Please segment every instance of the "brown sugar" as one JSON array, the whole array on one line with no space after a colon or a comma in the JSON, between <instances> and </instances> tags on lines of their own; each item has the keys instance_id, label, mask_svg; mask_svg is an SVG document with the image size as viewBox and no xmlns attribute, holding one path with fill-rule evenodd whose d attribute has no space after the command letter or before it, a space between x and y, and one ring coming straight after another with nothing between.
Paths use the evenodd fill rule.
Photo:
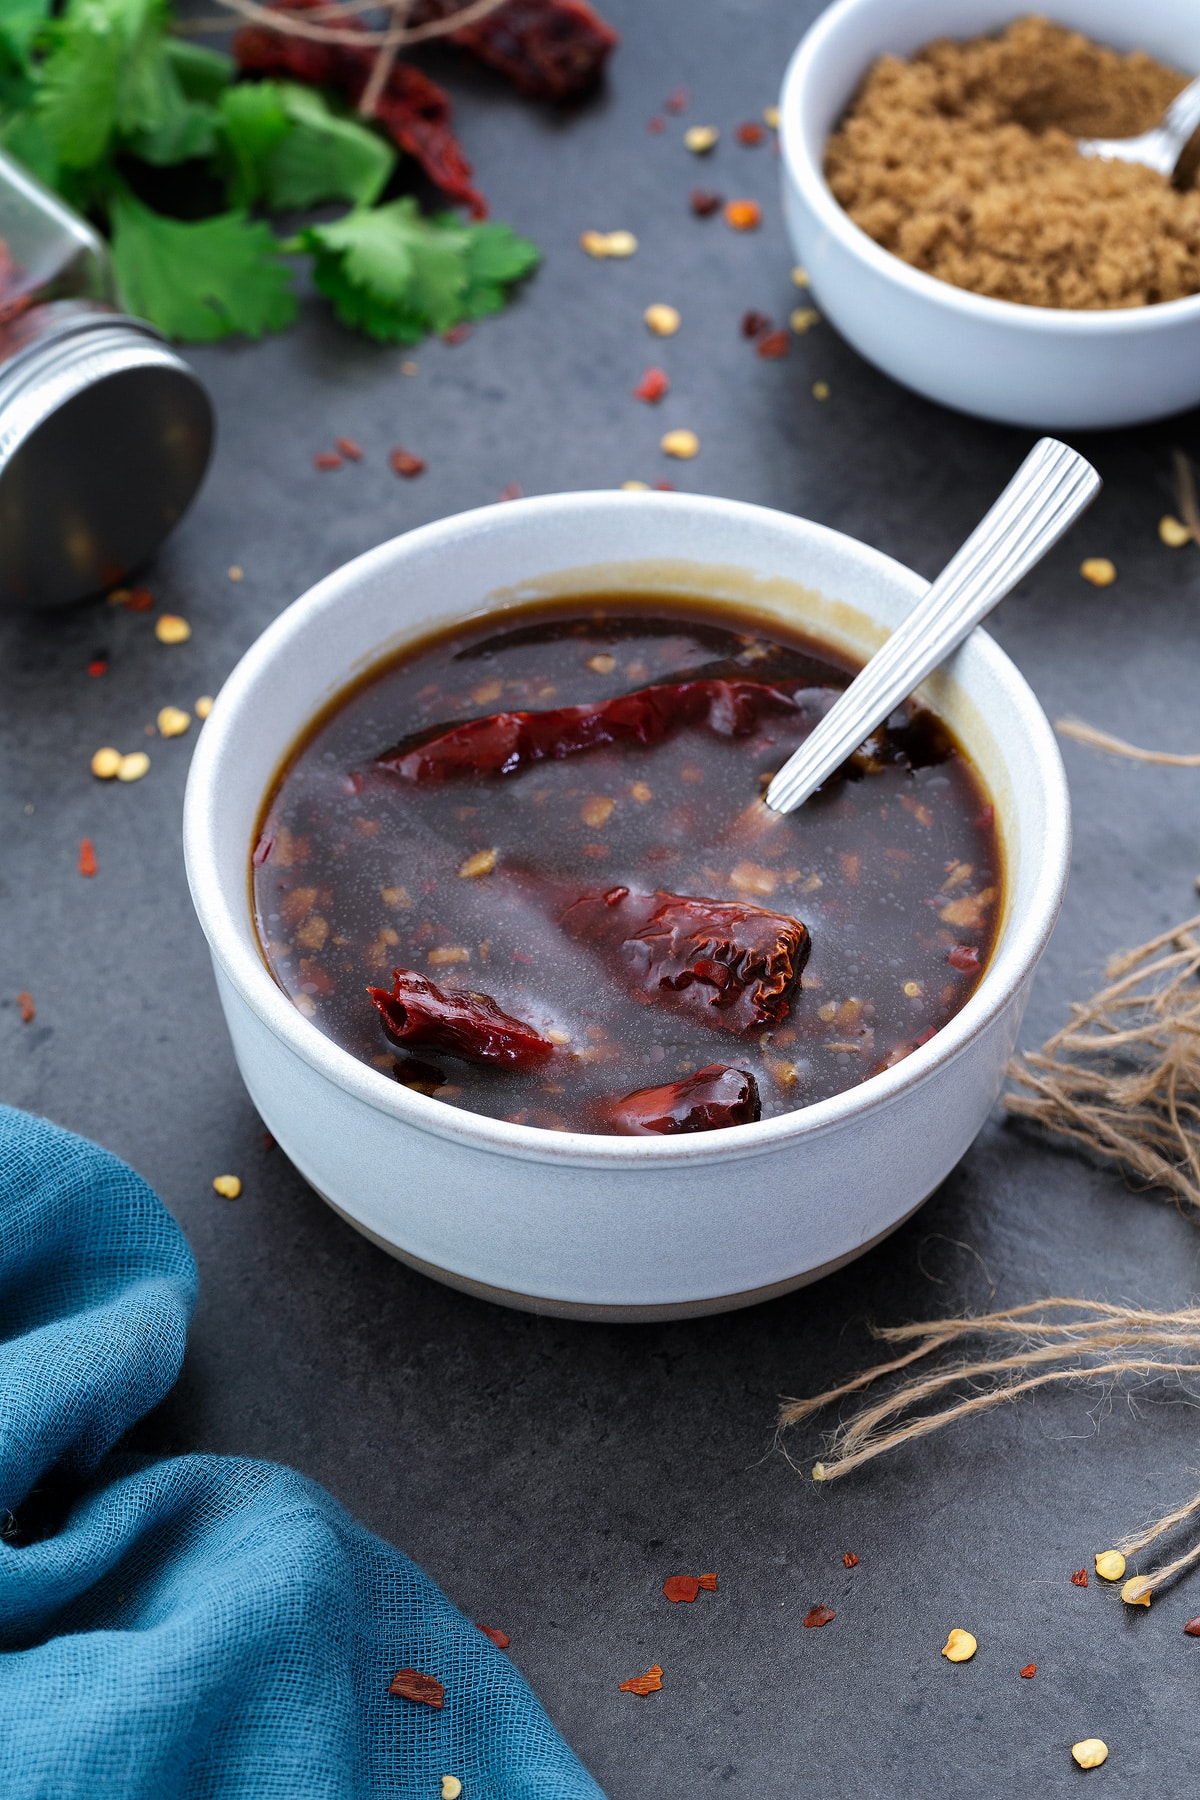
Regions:
<instances>
[{"instance_id":1,"label":"brown sugar","mask_svg":"<svg viewBox=\"0 0 1200 1800\"><path fill-rule=\"evenodd\" d=\"M1191 179L1182 187L1144 167L1081 157L1075 146L1077 137L1132 137L1154 126L1190 77L1138 51L1126 56L1039 17L1024 17L996 36L932 42L907 61L885 55L872 66L826 150L826 174L834 195L859 227L886 250L936 278L983 295L1034 306L1092 310L1154 304L1200 293L1200 200L1190 148L1184 166Z\"/></svg>"}]
</instances>

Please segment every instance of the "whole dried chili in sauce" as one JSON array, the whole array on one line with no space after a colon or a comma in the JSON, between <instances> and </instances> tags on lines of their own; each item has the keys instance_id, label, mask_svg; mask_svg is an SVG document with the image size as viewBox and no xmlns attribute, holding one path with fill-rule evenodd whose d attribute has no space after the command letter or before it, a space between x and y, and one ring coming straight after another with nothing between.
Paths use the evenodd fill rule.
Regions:
<instances>
[{"instance_id":1,"label":"whole dried chili in sauce","mask_svg":"<svg viewBox=\"0 0 1200 1800\"><path fill-rule=\"evenodd\" d=\"M762 1113L759 1093L754 1075L749 1071L713 1063L671 1084L633 1092L609 1107L609 1124L620 1133L631 1135L671 1135L716 1129L758 1121ZM700 1585L699 1577L670 1577L663 1591L670 1600L694 1600Z\"/></svg>"},{"instance_id":2,"label":"whole dried chili in sauce","mask_svg":"<svg viewBox=\"0 0 1200 1800\"><path fill-rule=\"evenodd\" d=\"M411 747L403 743L379 755L375 764L412 781L436 781L458 774L508 774L519 768L546 759L557 760L595 746L626 742L655 746L678 728L705 726L722 736L735 737L753 733L765 717L799 710L801 702L783 688L750 681L713 679L651 686L608 700L536 712L524 711L489 714L440 731Z\"/></svg>"},{"instance_id":3,"label":"whole dried chili in sauce","mask_svg":"<svg viewBox=\"0 0 1200 1800\"><path fill-rule=\"evenodd\" d=\"M619 40L616 32L583 0L506 0L496 11L450 35L450 41L501 72L522 92L534 98L562 101L584 94L597 83L608 56ZM410 17L413 25L444 18L461 8L462 0L418 0Z\"/></svg>"},{"instance_id":4,"label":"whole dried chili in sauce","mask_svg":"<svg viewBox=\"0 0 1200 1800\"><path fill-rule=\"evenodd\" d=\"M393 971L393 992L378 988L366 989L392 1038L407 1047L433 1048L470 1062L511 1069L530 1068L553 1054L555 1046L531 1026L508 1015L487 995L441 989L417 972L398 968Z\"/></svg>"},{"instance_id":5,"label":"whole dried chili in sauce","mask_svg":"<svg viewBox=\"0 0 1200 1800\"><path fill-rule=\"evenodd\" d=\"M569 936L614 954L646 997L686 1011L710 1026L738 1034L785 1019L811 947L808 930L800 921L753 905L663 893L635 894L622 886L582 896L565 909L560 922Z\"/></svg>"},{"instance_id":6,"label":"whole dried chili in sauce","mask_svg":"<svg viewBox=\"0 0 1200 1800\"><path fill-rule=\"evenodd\" d=\"M398 146L416 159L430 179L450 198L467 206L475 218L487 217L487 203L472 181L472 168L451 131L452 104L447 93L412 64L396 61L375 107L374 117ZM317 42L256 25L241 29L234 38L233 53L240 67L249 74L288 76L299 81L340 90L353 103L359 101L377 57L376 47ZM271 10L283 13L309 11L321 6L324 0L267 0ZM353 32L367 29L356 18L339 19L339 27Z\"/></svg>"}]
</instances>

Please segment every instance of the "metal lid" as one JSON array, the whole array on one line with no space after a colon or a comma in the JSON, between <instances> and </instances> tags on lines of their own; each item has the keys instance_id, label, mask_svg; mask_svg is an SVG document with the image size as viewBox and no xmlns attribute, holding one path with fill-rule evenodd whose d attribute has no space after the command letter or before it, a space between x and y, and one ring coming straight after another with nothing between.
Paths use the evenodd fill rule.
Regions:
<instances>
[{"instance_id":1,"label":"metal lid","mask_svg":"<svg viewBox=\"0 0 1200 1800\"><path fill-rule=\"evenodd\" d=\"M0 607L45 608L60 605L119 583L149 557L181 518L205 475L215 431L211 403L197 376L149 325L116 313L98 302L72 301L31 308L0 350L9 354L0 367Z\"/></svg>"}]
</instances>

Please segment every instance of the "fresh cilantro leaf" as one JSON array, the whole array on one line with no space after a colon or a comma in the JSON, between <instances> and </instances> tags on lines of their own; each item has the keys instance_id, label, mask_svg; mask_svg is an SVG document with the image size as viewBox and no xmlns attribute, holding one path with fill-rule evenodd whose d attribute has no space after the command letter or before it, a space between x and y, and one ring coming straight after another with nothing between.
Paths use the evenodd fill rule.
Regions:
<instances>
[{"instance_id":1,"label":"fresh cilantro leaf","mask_svg":"<svg viewBox=\"0 0 1200 1800\"><path fill-rule=\"evenodd\" d=\"M2 0L0 7L0 52L18 70L27 75L32 72L32 52L35 39L49 18L51 0Z\"/></svg>"},{"instance_id":2,"label":"fresh cilantro leaf","mask_svg":"<svg viewBox=\"0 0 1200 1800\"><path fill-rule=\"evenodd\" d=\"M101 160L118 125L127 133L158 131L168 115L167 70L162 51L165 28L165 0L70 0L65 13L49 27L51 48L41 68L38 104L42 122L63 165L86 169Z\"/></svg>"},{"instance_id":3,"label":"fresh cilantro leaf","mask_svg":"<svg viewBox=\"0 0 1200 1800\"><path fill-rule=\"evenodd\" d=\"M319 91L296 84L265 81L238 85L224 92L220 104L231 203L244 205L260 199L274 209L304 208L325 200L341 199L368 206L383 189L395 165L395 152L376 132L333 111Z\"/></svg>"},{"instance_id":4,"label":"fresh cilantro leaf","mask_svg":"<svg viewBox=\"0 0 1200 1800\"><path fill-rule=\"evenodd\" d=\"M271 80L233 85L221 95L218 108L228 196L233 206L248 206L261 197L264 191L264 166L270 154L288 134L290 127L278 84Z\"/></svg>"},{"instance_id":5,"label":"fresh cilantro leaf","mask_svg":"<svg viewBox=\"0 0 1200 1800\"><path fill-rule=\"evenodd\" d=\"M292 323L298 310L289 270L278 258L278 244L268 225L250 222L241 210L191 224L158 216L126 194L112 202L113 260L124 301L131 311L147 318L169 336L192 341L211 341L238 331L254 338Z\"/></svg>"},{"instance_id":6,"label":"fresh cilantro leaf","mask_svg":"<svg viewBox=\"0 0 1200 1800\"><path fill-rule=\"evenodd\" d=\"M59 168L57 155L39 117L31 109L15 113L0 126L0 146L20 162L49 187L54 188L59 185Z\"/></svg>"},{"instance_id":7,"label":"fresh cilantro leaf","mask_svg":"<svg viewBox=\"0 0 1200 1800\"><path fill-rule=\"evenodd\" d=\"M167 36L162 49L187 99L215 104L236 75L236 65L232 57L177 37Z\"/></svg>"},{"instance_id":8,"label":"fresh cilantro leaf","mask_svg":"<svg viewBox=\"0 0 1200 1800\"><path fill-rule=\"evenodd\" d=\"M500 311L506 300L505 288L533 271L541 259L537 246L502 223L486 222L467 226L468 240L467 288L462 301L463 318L475 319Z\"/></svg>"}]
</instances>

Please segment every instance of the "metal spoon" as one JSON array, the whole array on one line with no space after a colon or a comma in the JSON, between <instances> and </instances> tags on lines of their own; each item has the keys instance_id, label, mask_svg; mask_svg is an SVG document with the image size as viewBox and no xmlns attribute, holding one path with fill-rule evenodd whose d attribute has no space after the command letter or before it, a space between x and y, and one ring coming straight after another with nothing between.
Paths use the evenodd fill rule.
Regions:
<instances>
[{"instance_id":1,"label":"metal spoon","mask_svg":"<svg viewBox=\"0 0 1200 1800\"><path fill-rule=\"evenodd\" d=\"M768 807L781 814L795 810L816 790L961 642L1043 557L1094 498L1102 483L1096 471L1082 456L1056 439L1041 438L1003 493L910 614L859 673L806 740L775 776L763 796Z\"/></svg>"},{"instance_id":2,"label":"metal spoon","mask_svg":"<svg viewBox=\"0 0 1200 1800\"><path fill-rule=\"evenodd\" d=\"M1128 139L1111 139L1080 140L1077 147L1081 155L1107 160L1116 160L1148 166L1169 179L1174 173L1184 149L1200 125L1200 77L1197 77L1176 96L1159 124L1145 133Z\"/></svg>"}]
</instances>

